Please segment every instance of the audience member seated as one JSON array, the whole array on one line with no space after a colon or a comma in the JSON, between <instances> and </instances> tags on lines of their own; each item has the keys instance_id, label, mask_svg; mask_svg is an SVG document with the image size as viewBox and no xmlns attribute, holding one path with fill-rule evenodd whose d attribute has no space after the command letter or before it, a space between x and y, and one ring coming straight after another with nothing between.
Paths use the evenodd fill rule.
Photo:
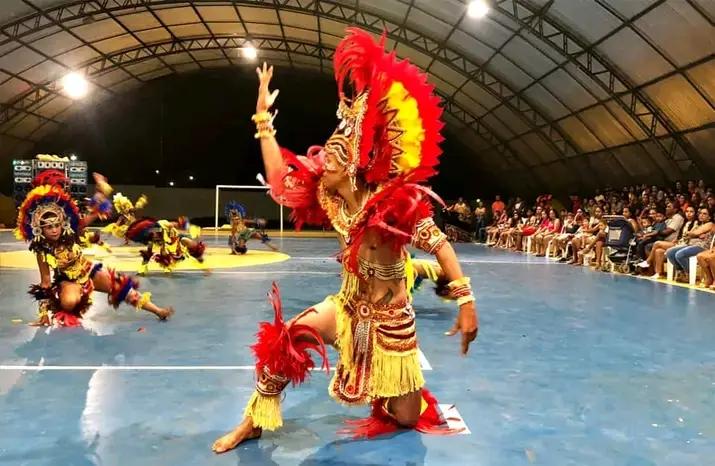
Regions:
<instances>
[{"instance_id":1,"label":"audience member seated","mask_svg":"<svg viewBox=\"0 0 715 466\"><path fill-rule=\"evenodd\" d=\"M500 233L507 228L508 220L509 220L506 212L501 212L498 218L495 216L495 224L487 229L487 246L495 246L499 238Z\"/></svg>"},{"instance_id":2,"label":"audience member seated","mask_svg":"<svg viewBox=\"0 0 715 466\"><path fill-rule=\"evenodd\" d=\"M576 234L572 242L573 259L568 263L574 265L583 265L583 257L590 252L591 247L598 241L598 235L602 229L601 225L602 215L602 210L594 204L593 213L588 222L587 228L583 229L580 234Z\"/></svg>"},{"instance_id":3,"label":"audience member seated","mask_svg":"<svg viewBox=\"0 0 715 466\"><path fill-rule=\"evenodd\" d=\"M677 241L669 241L663 240L655 242L647 260L637 265L644 269L653 269L654 275L650 278L660 278L665 276L664 263L665 265L665 251L670 248L679 245L684 245L684 239L689 231L701 225L697 219L695 210L691 205L685 209L685 222L682 228L678 233Z\"/></svg>"},{"instance_id":4,"label":"audience member seated","mask_svg":"<svg viewBox=\"0 0 715 466\"><path fill-rule=\"evenodd\" d=\"M515 251L523 251L523 239L532 236L538 229L539 224L538 215L542 213L541 207L537 207L537 214L530 215L526 223L521 223L512 233L513 242Z\"/></svg>"},{"instance_id":5,"label":"audience member seated","mask_svg":"<svg viewBox=\"0 0 715 466\"><path fill-rule=\"evenodd\" d=\"M666 250L665 254L668 261L673 264L676 271L676 281L688 282L689 264L689 258L698 254L711 248L712 239L715 232L714 225L711 220L711 215L707 208L699 209L698 219L701 225L691 230L684 236L685 244L672 247Z\"/></svg>"},{"instance_id":6,"label":"audience member seated","mask_svg":"<svg viewBox=\"0 0 715 466\"><path fill-rule=\"evenodd\" d=\"M633 214L631 208L627 206L624 206L621 211L623 216L623 217L627 219L631 225L633 229L633 232L636 233L640 230L640 226L637 220L633 218Z\"/></svg>"},{"instance_id":7,"label":"audience member seated","mask_svg":"<svg viewBox=\"0 0 715 466\"><path fill-rule=\"evenodd\" d=\"M583 263L586 256L592 251L594 252L594 256L588 264L598 270L603 270L604 266L604 250L607 234L607 224L605 219L601 216L599 217L595 228L592 232L591 236L585 248L578 253L578 264Z\"/></svg>"},{"instance_id":8,"label":"audience member seated","mask_svg":"<svg viewBox=\"0 0 715 466\"><path fill-rule=\"evenodd\" d=\"M562 232L555 237L553 243L554 257L560 257L559 262L567 262L566 252L567 246L580 228L580 222L584 219L582 214L575 215L569 211L566 215Z\"/></svg>"},{"instance_id":9,"label":"audience member seated","mask_svg":"<svg viewBox=\"0 0 715 466\"><path fill-rule=\"evenodd\" d=\"M537 257L546 257L546 251L549 241L555 238L557 234L561 233L562 226L561 221L557 216L555 209L550 209L548 213L548 218L534 238L536 253Z\"/></svg>"},{"instance_id":10,"label":"audience member seated","mask_svg":"<svg viewBox=\"0 0 715 466\"><path fill-rule=\"evenodd\" d=\"M507 248L511 247L510 241L511 232L519 225L520 219L518 212L514 212L511 218L508 219L506 224L500 232L498 241L494 246L502 248Z\"/></svg>"},{"instance_id":11,"label":"audience member seated","mask_svg":"<svg viewBox=\"0 0 715 466\"><path fill-rule=\"evenodd\" d=\"M591 197L569 196L570 204L563 210L557 199L553 201L561 213L552 208L552 195L540 195L531 203L519 197L509 199L508 208L498 195L491 205L494 215L491 225L485 220L489 213L481 201L477 201L472 229L478 241L485 241L490 246L523 250L524 240L532 236L531 251L544 258L548 248L559 261L584 266L584 258L593 253L593 257L589 264L606 271L610 262L606 249L608 230L604 215L621 213L631 225L636 236L630 253L641 260L637 268L652 278L662 278L665 274L666 260L672 263L677 272L677 280L687 280L689 258L696 256L703 280L703 285L715 291L715 251L711 248L715 234L715 224L711 222L715 201L714 191L701 180L677 183L672 186L648 186L643 184L615 189L607 188Z\"/></svg>"},{"instance_id":12,"label":"audience member seated","mask_svg":"<svg viewBox=\"0 0 715 466\"><path fill-rule=\"evenodd\" d=\"M697 255L698 264L703 272L703 286L711 290L715 290L715 247L702 252Z\"/></svg>"},{"instance_id":13,"label":"audience member seated","mask_svg":"<svg viewBox=\"0 0 715 466\"><path fill-rule=\"evenodd\" d=\"M665 218L665 214L662 210L652 209L654 213L652 216L644 217L641 220L642 229L635 235L635 253L637 258L644 261L647 257L646 248L656 242L666 228Z\"/></svg>"}]
</instances>

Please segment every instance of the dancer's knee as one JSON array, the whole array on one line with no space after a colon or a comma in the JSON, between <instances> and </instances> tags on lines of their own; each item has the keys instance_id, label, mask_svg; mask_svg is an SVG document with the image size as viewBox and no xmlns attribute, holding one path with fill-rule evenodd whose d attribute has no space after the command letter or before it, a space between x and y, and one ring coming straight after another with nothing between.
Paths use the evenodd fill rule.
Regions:
<instances>
[{"instance_id":1,"label":"dancer's knee","mask_svg":"<svg viewBox=\"0 0 715 466\"><path fill-rule=\"evenodd\" d=\"M60 303L63 309L70 311L75 309L79 303L81 299L81 294L73 290L63 290L60 294Z\"/></svg>"},{"instance_id":2,"label":"dancer's knee","mask_svg":"<svg viewBox=\"0 0 715 466\"><path fill-rule=\"evenodd\" d=\"M412 428L416 426L419 420L422 403L421 391L417 391L400 397L391 399L389 403L389 410L397 423L406 428Z\"/></svg>"},{"instance_id":3,"label":"dancer's knee","mask_svg":"<svg viewBox=\"0 0 715 466\"><path fill-rule=\"evenodd\" d=\"M392 414L396 422L401 426L409 429L414 428L417 424L419 420L420 414L420 408L419 404L415 406L407 405L398 406Z\"/></svg>"}]
</instances>

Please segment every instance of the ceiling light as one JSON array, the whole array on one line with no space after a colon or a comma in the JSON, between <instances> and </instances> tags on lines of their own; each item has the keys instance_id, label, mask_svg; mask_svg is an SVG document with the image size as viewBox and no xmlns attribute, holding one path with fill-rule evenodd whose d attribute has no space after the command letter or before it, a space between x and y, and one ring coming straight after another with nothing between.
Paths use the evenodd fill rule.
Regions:
<instances>
[{"instance_id":1,"label":"ceiling light","mask_svg":"<svg viewBox=\"0 0 715 466\"><path fill-rule=\"evenodd\" d=\"M257 58L257 49L253 46L249 44L245 45L241 50L243 57L249 60L253 60Z\"/></svg>"},{"instance_id":2,"label":"ceiling light","mask_svg":"<svg viewBox=\"0 0 715 466\"><path fill-rule=\"evenodd\" d=\"M66 94L73 99L80 99L87 95L89 89L89 85L86 79L79 73L73 72L64 76L61 81L62 86Z\"/></svg>"},{"instance_id":3,"label":"ceiling light","mask_svg":"<svg viewBox=\"0 0 715 466\"><path fill-rule=\"evenodd\" d=\"M472 0L468 6L467 13L469 17L478 19L485 17L488 13L490 9L488 3L484 0Z\"/></svg>"}]
</instances>

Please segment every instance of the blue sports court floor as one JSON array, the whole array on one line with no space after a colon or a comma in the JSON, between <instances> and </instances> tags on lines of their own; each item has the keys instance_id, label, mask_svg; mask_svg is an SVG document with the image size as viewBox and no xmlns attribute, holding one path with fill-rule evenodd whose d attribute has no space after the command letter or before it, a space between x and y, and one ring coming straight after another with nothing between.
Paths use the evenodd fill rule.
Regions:
<instances>
[{"instance_id":1,"label":"blue sports court floor","mask_svg":"<svg viewBox=\"0 0 715 466\"><path fill-rule=\"evenodd\" d=\"M284 404L285 428L221 456L212 455L209 445L237 422L254 383L249 352L258 321L273 317L265 297L272 280L278 280L290 315L318 301L338 288L338 266L330 256L337 246L332 239L285 239L281 246L293 258L278 264L203 273L156 274L143 280L157 300L177 306L176 318L164 324L124 306L115 313L99 294L85 329L39 330L12 321L33 319L36 308L25 293L26 285L37 280L37 271L0 269L0 465L507 465L712 465L715 451L715 295L623 276L614 276L472 245L456 245L464 268L475 284L482 329L468 357L458 355L458 339L443 336L455 316L455 305L439 301L426 287L415 296L421 348L431 369L425 372L428 385L442 403L454 404L471 434L432 438L411 432L373 441L349 441L334 434L345 418L364 417L366 409L351 410L337 405L327 395L327 375L316 372L308 384L288 392ZM23 248L7 233L1 233L0 250Z\"/></svg>"}]
</instances>

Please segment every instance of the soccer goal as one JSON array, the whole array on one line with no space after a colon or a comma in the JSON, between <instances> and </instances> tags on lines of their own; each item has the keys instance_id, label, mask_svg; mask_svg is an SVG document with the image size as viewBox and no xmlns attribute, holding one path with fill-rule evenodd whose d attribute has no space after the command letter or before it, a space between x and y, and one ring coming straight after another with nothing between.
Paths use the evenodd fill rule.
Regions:
<instances>
[{"instance_id":1,"label":"soccer goal","mask_svg":"<svg viewBox=\"0 0 715 466\"><path fill-rule=\"evenodd\" d=\"M215 190L215 203L214 236L218 235L222 225L229 223L229 219L225 218L225 214L224 210L227 203L233 201L240 203L245 207L247 212L246 218L250 219L257 218L261 218L266 220L268 224L266 229L279 231L279 236L282 237L284 230L284 211L283 207L275 202L268 193L269 187L264 185L216 185Z\"/></svg>"}]
</instances>

